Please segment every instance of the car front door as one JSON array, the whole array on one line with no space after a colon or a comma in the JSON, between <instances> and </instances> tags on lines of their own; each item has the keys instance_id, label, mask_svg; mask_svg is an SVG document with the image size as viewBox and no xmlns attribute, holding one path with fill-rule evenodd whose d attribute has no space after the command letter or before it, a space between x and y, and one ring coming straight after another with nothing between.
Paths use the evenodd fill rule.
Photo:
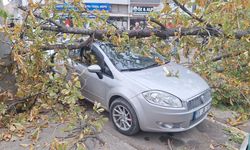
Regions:
<instances>
[{"instance_id":1,"label":"car front door","mask_svg":"<svg viewBox=\"0 0 250 150\"><path fill-rule=\"evenodd\" d=\"M96 102L100 102L104 107L106 103L105 99L107 91L108 86L109 88L109 83L112 83L113 77L113 75L104 61L104 57L102 55L94 45L90 49L85 47L81 49L80 56L81 57L80 62L76 64L77 71L80 75L80 79L82 87L82 91L83 95L84 96L89 100L93 102L98 101ZM100 66L103 77L101 80L96 73L92 73L87 70L87 67L94 64L96 64Z\"/></svg>"}]
</instances>

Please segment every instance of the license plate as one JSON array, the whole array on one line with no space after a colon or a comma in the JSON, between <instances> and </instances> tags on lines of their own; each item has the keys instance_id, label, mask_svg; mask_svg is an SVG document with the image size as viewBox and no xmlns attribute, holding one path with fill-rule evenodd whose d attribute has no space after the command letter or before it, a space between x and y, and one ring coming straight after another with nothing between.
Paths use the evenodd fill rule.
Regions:
<instances>
[{"instance_id":1,"label":"license plate","mask_svg":"<svg viewBox=\"0 0 250 150\"><path fill-rule=\"evenodd\" d=\"M194 112L194 119L193 117L194 120L200 117L204 114L208 112L209 111L211 107L211 103L209 103L209 104L202 108Z\"/></svg>"}]
</instances>

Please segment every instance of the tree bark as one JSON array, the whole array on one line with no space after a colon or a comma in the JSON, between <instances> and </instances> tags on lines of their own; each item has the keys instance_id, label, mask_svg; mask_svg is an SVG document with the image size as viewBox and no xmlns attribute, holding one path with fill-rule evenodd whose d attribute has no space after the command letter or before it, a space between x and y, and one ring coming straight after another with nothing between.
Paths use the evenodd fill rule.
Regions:
<instances>
[{"instance_id":1,"label":"tree bark","mask_svg":"<svg viewBox=\"0 0 250 150\"><path fill-rule=\"evenodd\" d=\"M159 37L160 38L165 39L171 36L175 36L180 35L178 36L197 35L207 36L211 35L214 36L218 36L220 35L220 31L218 29L210 28L206 28L206 29L199 27L193 27L189 28L175 28L162 30L160 29L152 29L132 30L118 30L114 33L117 34L122 35L123 32L128 33L128 36L132 38L134 37L139 38L149 37L153 35L155 35ZM68 27L64 27L50 26L42 25L40 29L50 31L57 32L75 34L90 35L97 39L102 39L106 34L106 36L110 36L107 30L88 30L77 28Z\"/></svg>"}]
</instances>

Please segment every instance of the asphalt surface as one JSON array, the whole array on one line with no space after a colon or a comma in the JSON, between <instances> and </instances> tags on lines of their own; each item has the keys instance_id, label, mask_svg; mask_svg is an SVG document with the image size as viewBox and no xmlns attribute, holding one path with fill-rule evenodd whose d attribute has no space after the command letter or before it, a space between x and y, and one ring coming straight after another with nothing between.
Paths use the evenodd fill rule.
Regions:
<instances>
[{"instance_id":1,"label":"asphalt surface","mask_svg":"<svg viewBox=\"0 0 250 150\"><path fill-rule=\"evenodd\" d=\"M109 120L105 125L102 132L98 135L99 139L94 138L90 138L86 141L86 145L87 149L94 150L100 150L104 149L111 150L202 150L217 149L215 150L239 149L241 145L230 140L230 136L225 130L225 126L215 123L209 119L205 119L202 123L192 129L184 132L176 133L160 133L140 132L136 135L132 136L126 136L121 134L115 130L113 125ZM64 132L66 125L58 123L50 123L48 127L43 129L41 133L38 141L35 146L35 149L44 150L49 149L49 143L56 137L63 137L68 135L68 132ZM24 147L20 144L31 144L30 135L32 133L27 133L25 137L21 140L13 138L14 141L4 142L5 141L0 142L0 150L16 150L29 149L29 147ZM108 113L106 112L103 114L108 117Z\"/></svg>"}]
</instances>

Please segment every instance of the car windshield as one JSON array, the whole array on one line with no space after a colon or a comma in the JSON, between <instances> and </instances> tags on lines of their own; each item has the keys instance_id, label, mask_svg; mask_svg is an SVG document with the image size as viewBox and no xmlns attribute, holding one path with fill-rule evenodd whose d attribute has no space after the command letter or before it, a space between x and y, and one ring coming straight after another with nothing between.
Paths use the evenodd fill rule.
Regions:
<instances>
[{"instance_id":1,"label":"car windshield","mask_svg":"<svg viewBox=\"0 0 250 150\"><path fill-rule=\"evenodd\" d=\"M117 51L115 46L111 44L101 44L100 47L111 61L116 68L121 71L133 71L145 69L157 66L161 65L160 64L159 62L166 62L163 56L155 52L151 52L151 56L144 56L141 54L134 52L133 53L131 49L129 49L123 52L119 52Z\"/></svg>"}]
</instances>

